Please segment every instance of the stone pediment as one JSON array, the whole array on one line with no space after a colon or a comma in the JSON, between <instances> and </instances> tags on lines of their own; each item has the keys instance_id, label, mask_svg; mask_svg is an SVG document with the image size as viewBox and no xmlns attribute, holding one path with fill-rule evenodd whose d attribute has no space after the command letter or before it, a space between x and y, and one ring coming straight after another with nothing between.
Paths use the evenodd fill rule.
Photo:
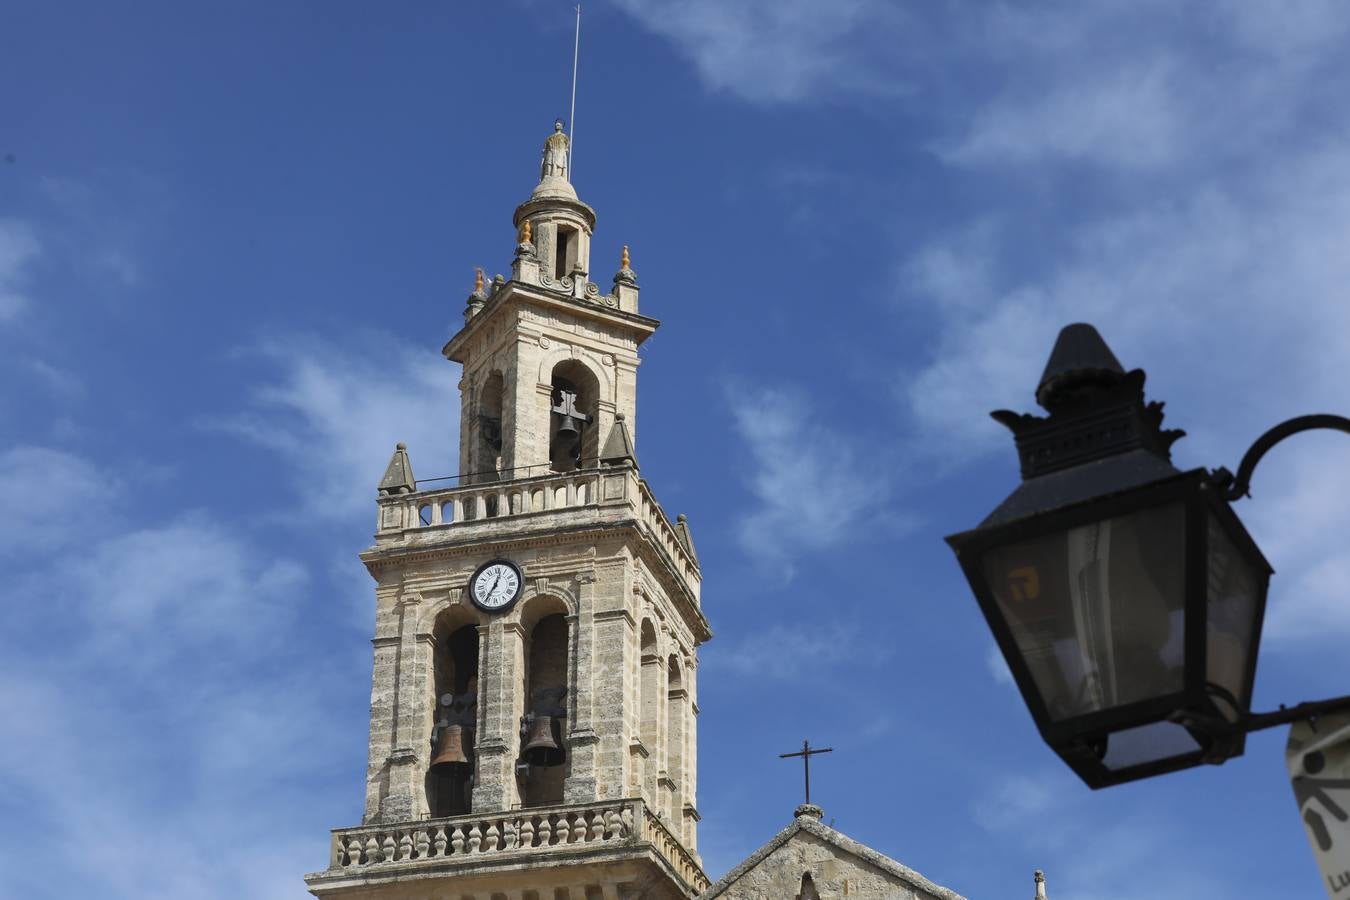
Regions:
<instances>
[{"instance_id":1,"label":"stone pediment","mask_svg":"<svg viewBox=\"0 0 1350 900\"><path fill-rule=\"evenodd\" d=\"M799 815L791 824L701 895L701 900L790 900L804 896L832 900L846 897L861 900L965 900L960 895L931 881L914 871L806 815Z\"/></svg>"}]
</instances>

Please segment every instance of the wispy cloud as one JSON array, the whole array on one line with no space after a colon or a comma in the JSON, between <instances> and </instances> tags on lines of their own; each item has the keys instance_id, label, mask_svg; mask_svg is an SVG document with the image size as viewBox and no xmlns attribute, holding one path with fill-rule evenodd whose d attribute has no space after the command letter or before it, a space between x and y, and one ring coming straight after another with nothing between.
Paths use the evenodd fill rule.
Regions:
<instances>
[{"instance_id":1,"label":"wispy cloud","mask_svg":"<svg viewBox=\"0 0 1350 900\"><path fill-rule=\"evenodd\" d=\"M713 90L731 92L753 102L776 103L806 100L821 92L859 91L890 94L898 89L897 83L874 79L862 57L870 45L861 39L880 22L897 25L905 20L901 10L880 0L840 0L823 4L808 0L753 0L736 4L710 0L680 0L674 4L652 0L616 0L616 4L648 29L670 39L691 61L706 85Z\"/></svg>"},{"instance_id":2,"label":"wispy cloud","mask_svg":"<svg viewBox=\"0 0 1350 900\"><path fill-rule=\"evenodd\" d=\"M985 658L986 667L990 675L996 683L1012 687L1015 683L1011 671L1000 649L996 646L990 646Z\"/></svg>"},{"instance_id":3,"label":"wispy cloud","mask_svg":"<svg viewBox=\"0 0 1350 900\"><path fill-rule=\"evenodd\" d=\"M1164 60L1155 60L1100 74L1092 81L1060 85L1026 99L999 98L977 112L967 132L951 145L940 151L947 160L960 163L1000 164L1042 162L1049 158L1096 161L1115 166L1148 168L1172 162L1179 151L1185 113L1177 101L1177 68Z\"/></svg>"},{"instance_id":4,"label":"wispy cloud","mask_svg":"<svg viewBox=\"0 0 1350 900\"><path fill-rule=\"evenodd\" d=\"M39 254L41 247L32 229L26 223L13 219L0 219L0 323L13 319L31 302L25 291L29 265Z\"/></svg>"},{"instance_id":5,"label":"wispy cloud","mask_svg":"<svg viewBox=\"0 0 1350 900\"><path fill-rule=\"evenodd\" d=\"M309 334L275 338L239 354L242 361L262 363L253 369L254 382L244 410L210 420L207 426L229 432L277 453L290 468L303 506L312 515L331 519L371 513L370 501L396 442L407 442L416 473L423 478L458 472L458 370L434 352L405 345L385 335L367 334L359 341L344 345Z\"/></svg>"},{"instance_id":6,"label":"wispy cloud","mask_svg":"<svg viewBox=\"0 0 1350 900\"><path fill-rule=\"evenodd\" d=\"M978 789L969 813L976 824L998 840L1018 847L1021 855L1046 872L1049 896L1089 900L1144 900L1158 897L1241 896L1241 875L1234 874L1226 884L1211 872L1198 874L1189 855L1195 847L1165 808L1152 807L1146 813L1128 812L1106 825L1097 807L1102 803L1101 794L1088 794L1067 770L1029 772L1001 772ZM1165 873L1165 883L1160 883L1156 873Z\"/></svg>"},{"instance_id":7,"label":"wispy cloud","mask_svg":"<svg viewBox=\"0 0 1350 900\"><path fill-rule=\"evenodd\" d=\"M730 670L741 675L780 681L809 680L819 678L822 668L844 665L878 665L889 656L889 649L874 641L857 626L834 622L818 624L800 622L793 626L776 625L754 633L738 642L709 648L705 656L705 663Z\"/></svg>"},{"instance_id":8,"label":"wispy cloud","mask_svg":"<svg viewBox=\"0 0 1350 900\"><path fill-rule=\"evenodd\" d=\"M7 515L6 547L17 535L27 538L26 552L6 566L0 580L5 595L29 598L9 611L8 628L0 632L0 715L8 724L8 738L0 748L0 807L27 824L6 834L7 846L30 865L7 874L6 886L24 897L96 892L111 898L223 898L227 896L299 896L301 860L323 861L323 823L302 810L299 785L330 767L330 749L344 740L324 685L355 675L331 658L305 673L287 670L279 647L305 645L314 623L306 614L308 578L302 564L200 512L152 507L167 522L139 523L136 483L119 490L114 479L89 460L44 446L11 450L0 462L0 493L20 489L20 513L38 492L44 501L18 522ZM156 864L145 866L145 847L154 847ZM76 498L71 504L53 506L63 495Z\"/></svg>"},{"instance_id":9,"label":"wispy cloud","mask_svg":"<svg viewBox=\"0 0 1350 900\"><path fill-rule=\"evenodd\" d=\"M786 390L743 387L728 394L736 430L751 454L749 488L758 504L739 521L738 533L743 546L762 563L779 571L785 580L792 578L796 553L833 547L864 527L905 528L909 522L889 507L891 484L881 465L849 437L817 419L803 396Z\"/></svg>"},{"instance_id":10,"label":"wispy cloud","mask_svg":"<svg viewBox=\"0 0 1350 900\"><path fill-rule=\"evenodd\" d=\"M5 515L0 518L0 555L26 554L34 550L54 550L82 537L82 529L93 523L110 524L111 503L120 493L119 478L99 469L83 457L58 449L36 446L16 446L0 454L0 495L6 498Z\"/></svg>"}]
</instances>

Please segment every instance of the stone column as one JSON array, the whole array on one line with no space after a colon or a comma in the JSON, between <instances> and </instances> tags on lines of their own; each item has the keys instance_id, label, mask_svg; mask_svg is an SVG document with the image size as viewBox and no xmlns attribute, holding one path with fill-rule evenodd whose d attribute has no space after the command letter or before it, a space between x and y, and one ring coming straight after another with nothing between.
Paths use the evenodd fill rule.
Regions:
<instances>
[{"instance_id":1,"label":"stone column","mask_svg":"<svg viewBox=\"0 0 1350 900\"><path fill-rule=\"evenodd\" d=\"M620 799L631 795L628 784L629 758L629 737L634 734L628 719L633 715L635 679L627 669L630 656L628 647L635 640L633 619L627 610L621 608L595 612L593 617L592 692L592 727L598 738L595 770L597 799Z\"/></svg>"},{"instance_id":2,"label":"stone column","mask_svg":"<svg viewBox=\"0 0 1350 900\"><path fill-rule=\"evenodd\" d=\"M370 641L374 648L375 663L370 682L370 757L366 767L366 809L361 822L368 824L381 820L381 805L389 784L389 754L394 748L394 704L397 698L396 675L398 664L398 619L391 613L393 603L375 613L375 637Z\"/></svg>"},{"instance_id":3,"label":"stone column","mask_svg":"<svg viewBox=\"0 0 1350 900\"><path fill-rule=\"evenodd\" d=\"M593 694L594 600L596 576L587 571L577 578L577 598L579 613L568 617L570 658L569 689L569 725L568 745L570 757L570 771L564 787L564 801L568 803L590 802L598 799L597 778L599 739L593 720Z\"/></svg>"},{"instance_id":4,"label":"stone column","mask_svg":"<svg viewBox=\"0 0 1350 900\"><path fill-rule=\"evenodd\" d=\"M476 760L475 779L472 792L472 808L477 813L505 811L521 803L515 772L515 764L519 749L519 723L523 710L524 641L521 626L498 618L486 626L480 626L479 707L479 725L475 747Z\"/></svg>"},{"instance_id":5,"label":"stone column","mask_svg":"<svg viewBox=\"0 0 1350 900\"><path fill-rule=\"evenodd\" d=\"M429 734L425 732L425 673L420 671L417 635L417 610L423 599L414 593L399 599L396 606L397 641L391 681L394 687L391 705L393 714L388 761L387 786L380 808L380 820L384 822L414 821L425 809L424 775L429 759Z\"/></svg>"},{"instance_id":6,"label":"stone column","mask_svg":"<svg viewBox=\"0 0 1350 900\"><path fill-rule=\"evenodd\" d=\"M685 774L683 785L683 802L693 811L686 816L685 839L686 848L697 856L697 777L698 767L697 722L699 710L697 700L697 676L698 660L696 656L685 665L684 682L688 697L685 707L686 711L685 722L686 731L685 750L686 756L684 768Z\"/></svg>"}]
</instances>

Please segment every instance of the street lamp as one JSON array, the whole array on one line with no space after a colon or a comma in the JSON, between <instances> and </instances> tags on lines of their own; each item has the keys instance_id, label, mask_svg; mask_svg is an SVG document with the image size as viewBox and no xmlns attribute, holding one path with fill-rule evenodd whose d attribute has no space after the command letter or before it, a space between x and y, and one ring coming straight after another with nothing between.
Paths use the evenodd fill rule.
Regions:
<instances>
[{"instance_id":1,"label":"street lamp","mask_svg":"<svg viewBox=\"0 0 1350 900\"><path fill-rule=\"evenodd\" d=\"M1249 710L1271 567L1228 504L1246 494L1251 471L1268 448L1290 434L1316 427L1350 431L1350 419L1312 415L1289 421L1263 435L1243 459L1237 477L1223 469L1179 471L1170 461L1170 445L1185 432L1162 429L1162 403L1144 401L1144 371L1125 371L1092 325L1076 324L1062 329L1035 395L1048 417L1000 411L991 414L1015 434L1023 483L975 529L947 537L1043 738L1090 787L1099 788L1242 755L1247 732L1350 706L1348 697L1255 715Z\"/></svg>"}]
</instances>

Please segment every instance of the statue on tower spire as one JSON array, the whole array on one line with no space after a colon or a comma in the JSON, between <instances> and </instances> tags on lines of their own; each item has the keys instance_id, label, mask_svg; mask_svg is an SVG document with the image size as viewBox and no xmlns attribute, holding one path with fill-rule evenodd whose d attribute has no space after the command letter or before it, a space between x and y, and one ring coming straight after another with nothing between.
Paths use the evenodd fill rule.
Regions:
<instances>
[{"instance_id":1,"label":"statue on tower spire","mask_svg":"<svg viewBox=\"0 0 1350 900\"><path fill-rule=\"evenodd\" d=\"M564 123L560 118L554 121L553 132L547 137L542 148L539 183L531 194L531 200L544 199L577 201L577 195L570 181L570 158L571 142L569 137L564 131Z\"/></svg>"},{"instance_id":2,"label":"statue on tower spire","mask_svg":"<svg viewBox=\"0 0 1350 900\"><path fill-rule=\"evenodd\" d=\"M568 158L570 143L568 136L564 132L564 123L559 119L554 122L554 133L547 138L544 144L541 167L541 182L550 178L557 178L568 179Z\"/></svg>"}]
</instances>

